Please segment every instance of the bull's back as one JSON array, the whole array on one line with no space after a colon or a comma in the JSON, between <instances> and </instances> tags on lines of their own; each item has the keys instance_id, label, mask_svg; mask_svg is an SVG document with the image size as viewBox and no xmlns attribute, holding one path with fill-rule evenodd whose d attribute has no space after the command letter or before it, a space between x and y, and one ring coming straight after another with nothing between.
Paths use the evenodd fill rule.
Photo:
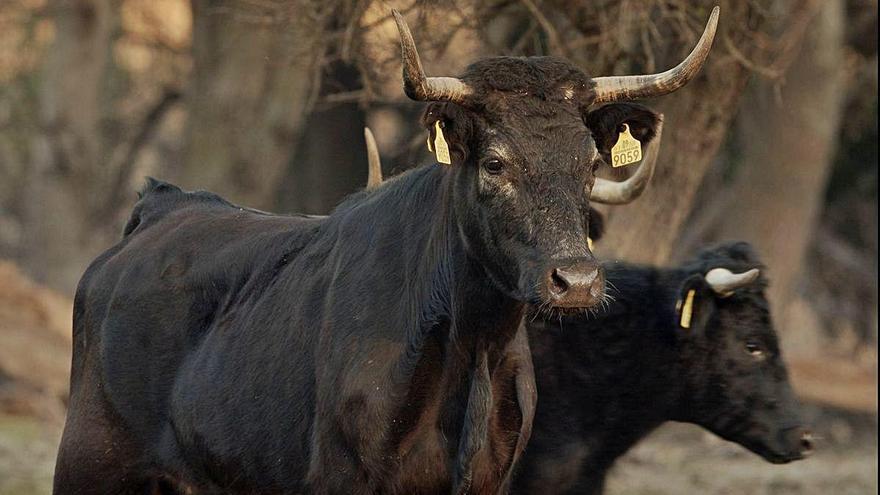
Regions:
<instances>
[{"instance_id":1,"label":"bull's back","mask_svg":"<svg viewBox=\"0 0 880 495\"><path fill-rule=\"evenodd\" d=\"M123 239L93 262L81 280L75 300L74 325L74 351L71 390L71 408L86 407L78 398L101 401L108 414L147 449L159 438L168 418L169 397L178 373L189 355L195 351L227 307L255 293L272 280L277 263L306 243L318 226L319 220L268 215L234 206L209 193L185 193L173 186L155 182L149 184L126 226Z\"/></svg>"}]
</instances>

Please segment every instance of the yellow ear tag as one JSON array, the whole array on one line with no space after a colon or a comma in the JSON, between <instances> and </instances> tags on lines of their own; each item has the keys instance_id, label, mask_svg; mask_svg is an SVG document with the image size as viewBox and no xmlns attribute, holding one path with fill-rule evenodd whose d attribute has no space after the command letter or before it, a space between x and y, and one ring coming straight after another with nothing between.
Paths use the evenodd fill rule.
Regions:
<instances>
[{"instance_id":1,"label":"yellow ear tag","mask_svg":"<svg viewBox=\"0 0 880 495\"><path fill-rule=\"evenodd\" d=\"M429 152L433 153L434 151L434 150L431 143L430 132L426 140L427 148Z\"/></svg>"},{"instance_id":2,"label":"yellow ear tag","mask_svg":"<svg viewBox=\"0 0 880 495\"><path fill-rule=\"evenodd\" d=\"M693 310L693 303L695 294L695 290L691 289L687 293L685 301L681 309L680 325L682 328L689 329L691 325Z\"/></svg>"},{"instance_id":3,"label":"yellow ear tag","mask_svg":"<svg viewBox=\"0 0 880 495\"><path fill-rule=\"evenodd\" d=\"M593 241L589 236L587 239L588 249L593 250Z\"/></svg>"},{"instance_id":4,"label":"yellow ear tag","mask_svg":"<svg viewBox=\"0 0 880 495\"><path fill-rule=\"evenodd\" d=\"M435 122L435 138L433 143L437 161L444 164L451 164L451 162L448 145L443 135L439 120Z\"/></svg>"},{"instance_id":5,"label":"yellow ear tag","mask_svg":"<svg viewBox=\"0 0 880 495\"><path fill-rule=\"evenodd\" d=\"M631 135L628 124L623 124L624 129L619 135L617 142L612 148L611 152L612 158L612 167L619 167L639 162L642 158L641 142L636 139Z\"/></svg>"}]
</instances>

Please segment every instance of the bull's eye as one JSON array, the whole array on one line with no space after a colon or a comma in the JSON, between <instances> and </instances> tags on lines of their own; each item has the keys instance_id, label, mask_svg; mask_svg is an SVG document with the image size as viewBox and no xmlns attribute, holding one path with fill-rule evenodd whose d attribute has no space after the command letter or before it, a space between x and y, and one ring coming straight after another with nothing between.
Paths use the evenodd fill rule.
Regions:
<instances>
[{"instance_id":1,"label":"bull's eye","mask_svg":"<svg viewBox=\"0 0 880 495\"><path fill-rule=\"evenodd\" d=\"M492 175L498 175L502 173L504 168L503 164L500 160L496 159L488 159L483 162L482 166L484 170L488 173Z\"/></svg>"},{"instance_id":2,"label":"bull's eye","mask_svg":"<svg viewBox=\"0 0 880 495\"><path fill-rule=\"evenodd\" d=\"M759 345L755 343L746 343L746 350L751 356L757 360L762 360L766 358L766 354L763 348Z\"/></svg>"}]
</instances>

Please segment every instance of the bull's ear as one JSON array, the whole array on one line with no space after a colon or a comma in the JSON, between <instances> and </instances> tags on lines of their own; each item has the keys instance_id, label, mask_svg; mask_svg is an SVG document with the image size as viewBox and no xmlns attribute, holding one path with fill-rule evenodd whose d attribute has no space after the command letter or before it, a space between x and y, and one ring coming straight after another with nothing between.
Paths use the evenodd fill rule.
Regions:
<instances>
[{"instance_id":1,"label":"bull's ear","mask_svg":"<svg viewBox=\"0 0 880 495\"><path fill-rule=\"evenodd\" d=\"M704 277L700 274L695 274L685 280L679 290L677 299L675 303L675 311L676 325L680 334L689 335L694 335L704 332L711 316L715 309L715 301L714 294Z\"/></svg>"},{"instance_id":2,"label":"bull's ear","mask_svg":"<svg viewBox=\"0 0 880 495\"><path fill-rule=\"evenodd\" d=\"M623 124L627 124L633 137L640 141L644 148L656 135L656 130L659 120L659 114L641 105L633 103L614 103L599 108L584 114L584 123L590 130L599 152L607 164L611 164L611 149L616 143L620 134L623 130Z\"/></svg>"},{"instance_id":3,"label":"bull's ear","mask_svg":"<svg viewBox=\"0 0 880 495\"><path fill-rule=\"evenodd\" d=\"M421 119L422 126L428 131L427 139L429 151L435 152L433 146L435 142L438 125L443 134L443 138L447 143L453 164L459 164L464 162L468 159L473 126L472 115L458 105L442 102L435 102L428 105Z\"/></svg>"}]
</instances>

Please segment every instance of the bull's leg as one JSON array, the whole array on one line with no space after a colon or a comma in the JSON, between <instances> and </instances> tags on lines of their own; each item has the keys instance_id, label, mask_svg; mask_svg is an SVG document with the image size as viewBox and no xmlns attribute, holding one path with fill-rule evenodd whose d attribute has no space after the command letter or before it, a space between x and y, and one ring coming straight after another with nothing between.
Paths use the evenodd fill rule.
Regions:
<instances>
[{"instance_id":1,"label":"bull's leg","mask_svg":"<svg viewBox=\"0 0 880 495\"><path fill-rule=\"evenodd\" d=\"M343 448L335 447L325 447L319 455L319 460L312 465L309 474L309 491L318 495L339 495L343 494L358 495L368 495L376 492L370 486L370 482L352 453Z\"/></svg>"},{"instance_id":2,"label":"bull's leg","mask_svg":"<svg viewBox=\"0 0 880 495\"><path fill-rule=\"evenodd\" d=\"M139 473L134 466L136 462L114 436L105 431L89 431L82 434L67 429L61 444L56 464L53 493L57 495L88 495L92 494L121 495L145 495L151 493L151 484L145 473Z\"/></svg>"},{"instance_id":3,"label":"bull's leg","mask_svg":"<svg viewBox=\"0 0 880 495\"><path fill-rule=\"evenodd\" d=\"M142 463L141 454L142 450L105 409L100 399L79 400L73 395L56 463L53 493L57 495L123 495L134 494L141 495L150 494L152 485Z\"/></svg>"}]
</instances>

